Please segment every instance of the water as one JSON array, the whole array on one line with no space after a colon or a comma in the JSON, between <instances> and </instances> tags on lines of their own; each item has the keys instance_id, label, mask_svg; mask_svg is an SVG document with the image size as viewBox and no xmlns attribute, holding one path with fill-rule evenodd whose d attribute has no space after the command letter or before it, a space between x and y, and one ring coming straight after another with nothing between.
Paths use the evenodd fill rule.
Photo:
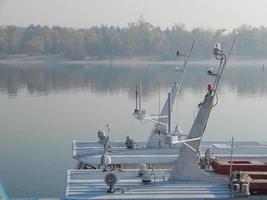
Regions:
<instances>
[{"instance_id":1,"label":"water","mask_svg":"<svg viewBox=\"0 0 267 200\"><path fill-rule=\"evenodd\" d=\"M143 124L133 120L132 114L135 104L134 95L135 85L141 80L143 84L143 105L148 113L158 113L159 107L159 84L161 88L161 107L164 102L171 84L175 79L174 66L148 65L139 66L93 65L66 65L49 62L45 62L37 64L0 65L0 103L1 107L0 118L0 179L11 197L62 197L64 193L66 170L75 166L76 162L71 158L71 141L75 139L84 140L96 140L98 129L106 129L106 124L111 123L112 139L124 139L126 135L130 135L137 140L146 140L152 126L150 122ZM267 111L267 72L262 69L261 65L255 64L243 65L230 63L226 69L221 87L218 93L219 100L218 105L212 111L205 135L205 140L229 140L233 136L238 140L248 140L267 141L266 115ZM191 127L197 105L201 100L212 77L206 76L207 65L191 65L185 78L184 86L178 101L178 108L174 106L173 125L178 121L184 132L188 132Z\"/></svg>"}]
</instances>

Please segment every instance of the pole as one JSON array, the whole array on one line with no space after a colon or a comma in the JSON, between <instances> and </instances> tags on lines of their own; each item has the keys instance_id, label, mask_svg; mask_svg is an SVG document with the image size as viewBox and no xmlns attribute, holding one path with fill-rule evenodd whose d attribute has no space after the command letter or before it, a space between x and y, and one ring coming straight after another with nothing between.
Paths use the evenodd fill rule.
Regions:
<instances>
[{"instance_id":1,"label":"pole","mask_svg":"<svg viewBox=\"0 0 267 200\"><path fill-rule=\"evenodd\" d=\"M136 97L135 95L136 103L136 112L138 109L138 86L136 84Z\"/></svg>"},{"instance_id":2,"label":"pole","mask_svg":"<svg viewBox=\"0 0 267 200\"><path fill-rule=\"evenodd\" d=\"M233 157L233 149L234 141L234 137L232 137L231 146L231 152L230 159L231 157L230 164L230 171L229 178L231 181L232 171Z\"/></svg>"},{"instance_id":3,"label":"pole","mask_svg":"<svg viewBox=\"0 0 267 200\"><path fill-rule=\"evenodd\" d=\"M171 133L171 102L170 93L168 93L168 133Z\"/></svg>"},{"instance_id":4,"label":"pole","mask_svg":"<svg viewBox=\"0 0 267 200\"><path fill-rule=\"evenodd\" d=\"M142 86L142 82L140 82L139 89L139 111L141 111L141 100Z\"/></svg>"},{"instance_id":5,"label":"pole","mask_svg":"<svg viewBox=\"0 0 267 200\"><path fill-rule=\"evenodd\" d=\"M158 113L158 119L160 122L161 112L160 114L161 108L160 103L161 103L160 99L161 100L160 98L161 92L160 88L161 90L161 86L159 81L159 100L158 98L159 102L159 105L158 110L159 108Z\"/></svg>"}]
</instances>

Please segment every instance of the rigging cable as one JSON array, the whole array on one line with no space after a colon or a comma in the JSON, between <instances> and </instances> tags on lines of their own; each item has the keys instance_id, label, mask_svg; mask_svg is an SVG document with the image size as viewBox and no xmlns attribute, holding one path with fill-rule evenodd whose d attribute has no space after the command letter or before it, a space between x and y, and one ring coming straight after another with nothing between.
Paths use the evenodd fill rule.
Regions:
<instances>
[{"instance_id":1,"label":"rigging cable","mask_svg":"<svg viewBox=\"0 0 267 200\"><path fill-rule=\"evenodd\" d=\"M128 135L129 131L134 123L135 119L136 118L133 118L129 126L126 130L126 135Z\"/></svg>"},{"instance_id":2,"label":"rigging cable","mask_svg":"<svg viewBox=\"0 0 267 200\"><path fill-rule=\"evenodd\" d=\"M213 106L212 104L212 108L216 106L218 104L219 100L217 93L215 93L216 101L216 102Z\"/></svg>"}]
</instances>

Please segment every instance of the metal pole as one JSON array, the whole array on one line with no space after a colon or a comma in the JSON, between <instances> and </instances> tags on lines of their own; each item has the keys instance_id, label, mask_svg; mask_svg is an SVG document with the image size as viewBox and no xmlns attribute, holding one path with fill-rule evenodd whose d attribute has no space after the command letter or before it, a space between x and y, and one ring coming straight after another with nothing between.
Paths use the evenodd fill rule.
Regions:
<instances>
[{"instance_id":1,"label":"metal pole","mask_svg":"<svg viewBox=\"0 0 267 200\"><path fill-rule=\"evenodd\" d=\"M230 159L231 157L230 164L230 171L229 178L231 181L232 171L233 157L233 149L234 141L234 137L232 137L231 146L231 152Z\"/></svg>"},{"instance_id":2,"label":"metal pole","mask_svg":"<svg viewBox=\"0 0 267 200\"><path fill-rule=\"evenodd\" d=\"M171 133L171 102L170 93L168 93L168 133Z\"/></svg>"},{"instance_id":3,"label":"metal pole","mask_svg":"<svg viewBox=\"0 0 267 200\"><path fill-rule=\"evenodd\" d=\"M138 86L136 84L136 98L135 96L136 100L136 112L138 109Z\"/></svg>"},{"instance_id":4,"label":"metal pole","mask_svg":"<svg viewBox=\"0 0 267 200\"><path fill-rule=\"evenodd\" d=\"M142 82L140 82L139 89L139 109L141 112L141 100L142 86Z\"/></svg>"},{"instance_id":5,"label":"metal pole","mask_svg":"<svg viewBox=\"0 0 267 200\"><path fill-rule=\"evenodd\" d=\"M179 86L178 84L178 93L180 93L182 84L187 70L187 66L188 60L191 54L194 47L195 41L194 39L192 46L191 47L191 48L188 53L185 57L183 68L183 71L181 77L180 75L180 80L178 82Z\"/></svg>"},{"instance_id":6,"label":"metal pole","mask_svg":"<svg viewBox=\"0 0 267 200\"><path fill-rule=\"evenodd\" d=\"M109 150L111 147L111 124L109 123L105 126L107 126L108 136L108 141L107 139L108 145Z\"/></svg>"},{"instance_id":7,"label":"metal pole","mask_svg":"<svg viewBox=\"0 0 267 200\"><path fill-rule=\"evenodd\" d=\"M222 74L223 71L232 53L233 48L237 38L237 36L236 34L233 40L227 57L225 54L221 53L221 57L222 56L220 65L218 73L216 79L215 77L214 86L214 93L216 93L218 87ZM216 59L218 58L216 56L218 55L215 55Z\"/></svg>"},{"instance_id":8,"label":"metal pole","mask_svg":"<svg viewBox=\"0 0 267 200\"><path fill-rule=\"evenodd\" d=\"M161 115L160 110L161 112L161 106L160 105L161 101L160 100L161 100L160 96L161 94L161 90L160 92L161 86L159 81L159 107L158 110L159 108L158 113L159 117L158 115L158 119L159 121L161 116L159 115Z\"/></svg>"}]
</instances>

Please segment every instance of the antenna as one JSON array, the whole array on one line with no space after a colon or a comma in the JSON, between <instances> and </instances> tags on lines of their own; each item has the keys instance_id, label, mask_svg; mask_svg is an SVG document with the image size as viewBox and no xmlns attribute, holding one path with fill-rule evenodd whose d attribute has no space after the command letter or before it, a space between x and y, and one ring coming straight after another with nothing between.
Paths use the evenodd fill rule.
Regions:
<instances>
[{"instance_id":1,"label":"antenna","mask_svg":"<svg viewBox=\"0 0 267 200\"><path fill-rule=\"evenodd\" d=\"M233 40L230 48L228 54L227 61L229 59L232 54L232 51L238 35L237 32Z\"/></svg>"},{"instance_id":2,"label":"antenna","mask_svg":"<svg viewBox=\"0 0 267 200\"><path fill-rule=\"evenodd\" d=\"M146 120L147 118L146 111L144 110L142 110L142 82L140 82L139 87L139 89L137 85L136 87L136 98L135 96L136 100L136 107L133 114L134 115L136 119L140 120L141 122ZM139 101L139 106L138 103L138 99Z\"/></svg>"},{"instance_id":3,"label":"antenna","mask_svg":"<svg viewBox=\"0 0 267 200\"><path fill-rule=\"evenodd\" d=\"M181 91L182 84L187 70L187 65L189 57L190 57L193 50L195 44L195 40L194 40L190 49L188 53L185 57L185 59L183 67L182 74L178 83L178 88L177 90L178 92L177 91L178 95ZM178 97L177 100L177 124L179 128L179 124L178 122L179 118L179 114L178 109L179 109L178 104ZM179 56L179 53L177 53L177 56Z\"/></svg>"},{"instance_id":4,"label":"antenna","mask_svg":"<svg viewBox=\"0 0 267 200\"><path fill-rule=\"evenodd\" d=\"M141 95L142 91L142 82L140 82L139 89L139 109L141 112L141 107L142 97L142 93Z\"/></svg>"},{"instance_id":5,"label":"antenna","mask_svg":"<svg viewBox=\"0 0 267 200\"><path fill-rule=\"evenodd\" d=\"M179 94L181 90L181 86L183 82L183 80L185 76L187 70L187 66L186 68L188 61L188 59L191 55L193 48L194 48L195 40L194 40L190 49L188 53L185 57L185 61L184 62L182 75L180 79L178 88L178 92Z\"/></svg>"},{"instance_id":6,"label":"antenna","mask_svg":"<svg viewBox=\"0 0 267 200\"><path fill-rule=\"evenodd\" d=\"M160 107L161 100L160 96L161 94L161 86L159 81L159 100L158 98L159 102L159 103L158 107L159 105L158 110L159 108L158 113L158 121L160 118L161 105Z\"/></svg>"},{"instance_id":7,"label":"antenna","mask_svg":"<svg viewBox=\"0 0 267 200\"><path fill-rule=\"evenodd\" d=\"M217 90L219 85L222 74L223 71L232 53L233 48L238 35L236 34L233 40L227 56L223 53L221 47L219 43L215 44L215 46L213 50L213 54L214 54L216 59L220 61L220 65L218 70L217 75L214 81L214 92L215 94Z\"/></svg>"},{"instance_id":8,"label":"antenna","mask_svg":"<svg viewBox=\"0 0 267 200\"><path fill-rule=\"evenodd\" d=\"M138 112L138 87L136 84L136 90L135 94L137 95L135 95L136 105L135 112Z\"/></svg>"},{"instance_id":9,"label":"antenna","mask_svg":"<svg viewBox=\"0 0 267 200\"><path fill-rule=\"evenodd\" d=\"M151 133L148 141L147 144L148 147L155 147L157 146L156 141L160 140L159 139L159 137L157 134L156 135L154 130L158 130L159 126L162 126L161 131L162 131L166 133L172 129L168 128L169 124L171 124L167 118L171 119L170 115L169 114L169 110L171 113L175 100L176 96L177 98L177 93L179 93L181 89L182 83L184 79L188 66L187 64L194 47L195 41L193 41L192 45L187 55L183 54L180 54L179 50L176 53L177 56L182 56L184 59L183 69L181 71L181 74L177 75L178 76L171 89L170 94L170 100L166 99L159 116L158 115L158 120L154 120L150 117L151 118L146 117L146 119L150 120L155 122L155 128ZM176 71L180 71L181 70L176 70Z\"/></svg>"},{"instance_id":10,"label":"antenna","mask_svg":"<svg viewBox=\"0 0 267 200\"><path fill-rule=\"evenodd\" d=\"M169 135L171 132L171 102L170 93L168 93L168 129Z\"/></svg>"},{"instance_id":11,"label":"antenna","mask_svg":"<svg viewBox=\"0 0 267 200\"><path fill-rule=\"evenodd\" d=\"M231 157L230 162L230 169L229 178L231 182L232 180L231 181L232 174L233 160L233 151L234 141L234 137L232 137L231 142L231 146L230 159Z\"/></svg>"}]
</instances>

